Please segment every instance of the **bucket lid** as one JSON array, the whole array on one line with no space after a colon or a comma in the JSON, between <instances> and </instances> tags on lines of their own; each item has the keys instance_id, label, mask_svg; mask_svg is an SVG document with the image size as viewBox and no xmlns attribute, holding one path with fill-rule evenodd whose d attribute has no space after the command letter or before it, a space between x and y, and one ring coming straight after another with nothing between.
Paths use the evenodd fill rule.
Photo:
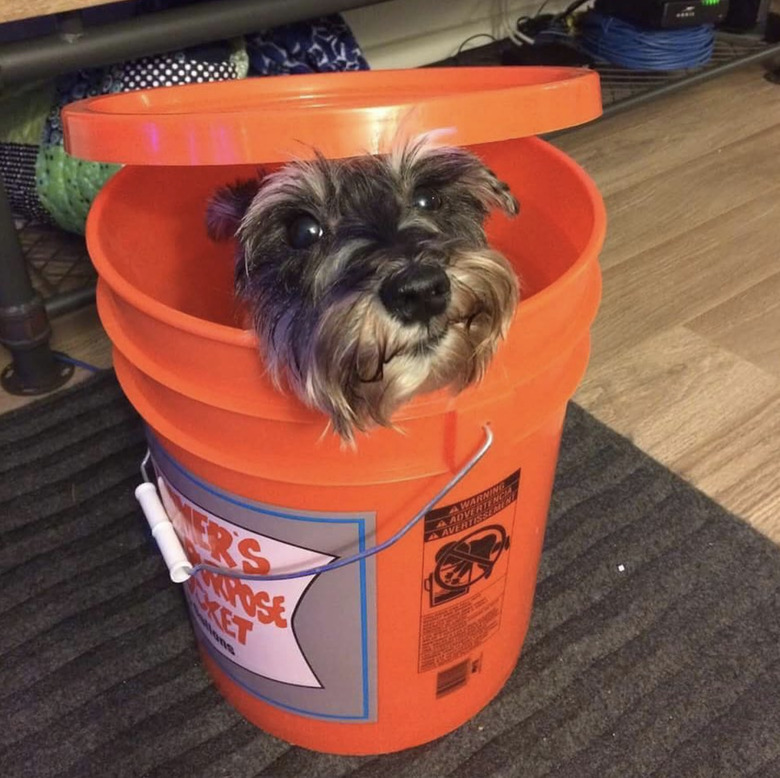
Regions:
<instances>
[{"instance_id":1,"label":"bucket lid","mask_svg":"<svg viewBox=\"0 0 780 778\"><path fill-rule=\"evenodd\" d=\"M442 131L446 143L469 145L547 133L592 120L601 114L599 75L587 69L521 66L367 71L253 78L234 81L158 88L96 97L76 102L62 109L66 151L78 157L95 161L142 165L218 165L285 161L313 156L315 149L331 159L387 151L398 136L409 138L429 131Z\"/></svg>"}]
</instances>

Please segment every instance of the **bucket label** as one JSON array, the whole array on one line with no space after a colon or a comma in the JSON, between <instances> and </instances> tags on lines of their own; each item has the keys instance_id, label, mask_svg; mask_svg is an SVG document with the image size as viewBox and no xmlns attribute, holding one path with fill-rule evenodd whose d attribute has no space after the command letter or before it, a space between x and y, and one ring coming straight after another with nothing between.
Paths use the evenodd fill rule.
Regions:
<instances>
[{"instance_id":1,"label":"bucket label","mask_svg":"<svg viewBox=\"0 0 780 778\"><path fill-rule=\"evenodd\" d=\"M281 581L252 581L203 571L183 584L193 624L199 640L223 672L254 696L292 712L319 718L353 721L375 721L376 650L374 560L367 559L334 571ZM337 549L340 557L366 549L366 537L373 537L373 514L330 514L295 511L254 502L226 492L192 475L152 441L153 462L158 475L163 503L190 560L244 573L275 574L320 566L339 558L325 549Z\"/></svg>"},{"instance_id":2,"label":"bucket label","mask_svg":"<svg viewBox=\"0 0 780 778\"><path fill-rule=\"evenodd\" d=\"M453 663L481 645L499 630L511 537L519 488L520 469L505 479L480 493L448 506L434 509L427 513L424 520L423 584L419 652L419 672L426 672ZM474 662L473 667L478 671L479 663Z\"/></svg>"}]
</instances>

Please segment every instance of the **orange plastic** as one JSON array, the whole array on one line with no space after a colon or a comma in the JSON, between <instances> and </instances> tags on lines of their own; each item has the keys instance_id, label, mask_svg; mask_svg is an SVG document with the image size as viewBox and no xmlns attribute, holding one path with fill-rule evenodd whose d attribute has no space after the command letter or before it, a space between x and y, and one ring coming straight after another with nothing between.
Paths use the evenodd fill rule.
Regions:
<instances>
[{"instance_id":1,"label":"orange plastic","mask_svg":"<svg viewBox=\"0 0 780 778\"><path fill-rule=\"evenodd\" d=\"M371 71L255 79L167 88L96 97L69 105L63 111L66 149L76 156L97 161L147 165L217 165L283 161L311 156L315 148L332 158L387 151L395 138L433 129L447 131L446 140L454 145L469 145L542 134L595 119L602 112L598 74L588 70L545 67L507 67L503 68L437 68L397 71Z\"/></svg>"},{"instance_id":2,"label":"orange plastic","mask_svg":"<svg viewBox=\"0 0 780 778\"><path fill-rule=\"evenodd\" d=\"M376 530L368 545L379 544L395 534L450 478L483 442L483 425L490 424L496 439L488 454L446 499L447 506L475 497L520 471L518 498L489 519L510 538L491 572L472 592L478 598L501 581L503 593L490 606L485 635L450 663L424 667L423 643L437 640L434 616L444 610L429 604L431 561L446 541L426 538L422 523L375 559L375 713L365 721L315 719L269 703L243 689L201 645L204 661L225 697L247 718L270 733L311 749L348 754L375 754L429 742L464 723L498 692L516 663L530 619L533 595L566 404L588 364L590 326L598 307L601 285L598 257L606 229L603 203L593 183L571 159L532 135L594 118L600 111L597 75L584 71L542 68L498 68L364 73L271 79L131 93L76 103L63 113L70 152L94 159L130 163L103 188L92 209L87 228L89 250L99 274L97 297L100 316L113 344L119 382L167 455L199 479L240 498L303 512L374 512ZM489 241L512 261L522 278L523 298L508 337L481 384L454 397L444 391L416 398L396 416L400 432L377 428L359 439L357 452L342 449L335 436L323 436L325 418L275 389L265 375L253 333L242 328L232 289L232 246L211 244L202 228L206 200L217 187L255 172L255 165L309 155L310 144L332 157L386 149L395 136L450 127L447 141L470 146L513 190L523 207L517 220L496 216L488 224ZM441 672L468 665L467 683L443 689ZM358 548L320 549L341 556ZM452 636L439 635L445 652Z\"/></svg>"},{"instance_id":3,"label":"orange plastic","mask_svg":"<svg viewBox=\"0 0 780 778\"><path fill-rule=\"evenodd\" d=\"M202 479L245 497L301 510L377 512L377 544L393 534L480 445L484 422L493 425L495 447L448 499L449 503L479 492L521 468L520 495L514 513L500 630L479 647L480 669L463 689L437 700L434 672L420 673L417 663L421 613L422 528L413 532L377 558L377 720L372 723L345 723L314 720L283 711L248 694L219 669L204 651L204 660L223 694L249 719L271 733L308 748L341 753L379 753L424 743L462 724L497 693L515 665L530 617L535 581L566 403L586 368L590 326L599 302L600 276L597 258L604 234L605 216L601 200L591 181L570 159L541 140L528 138L473 148L515 190L524 209L514 222L498 216L490 223L490 241L513 261L524 280L524 298L506 344L500 350L483 384L454 398L445 392L418 398L404 409L397 419L407 434L380 429L360 439L357 453L342 450L333 436L322 438L324 418L275 391L263 373L252 334L235 326L236 312L232 296L230 248L211 245L200 226L206 198L215 187L247 171L240 167L126 168L111 180L94 205L88 227L89 249L100 275L98 301L101 318L114 344L116 371L126 393L171 456Z\"/></svg>"}]
</instances>

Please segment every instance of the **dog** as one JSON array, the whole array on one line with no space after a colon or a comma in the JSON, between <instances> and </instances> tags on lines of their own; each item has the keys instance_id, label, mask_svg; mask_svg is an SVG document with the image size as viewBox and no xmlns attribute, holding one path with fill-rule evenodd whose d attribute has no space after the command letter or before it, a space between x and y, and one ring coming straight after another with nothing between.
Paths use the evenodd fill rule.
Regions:
<instances>
[{"instance_id":1,"label":"dog","mask_svg":"<svg viewBox=\"0 0 780 778\"><path fill-rule=\"evenodd\" d=\"M390 153L331 160L317 154L313 159L288 163L272 173L217 190L207 206L206 229L213 240L236 239L235 288L238 298L246 303L270 374L278 388L288 385L304 403L327 414L335 432L353 446L356 431L365 431L373 425L391 426L394 412L415 395L446 387L458 392L481 379L510 326L519 298L519 279L508 260L488 245L483 222L494 207L511 217L519 213L519 203L508 187L475 154L458 147L436 146L425 137L404 143Z\"/></svg>"}]
</instances>

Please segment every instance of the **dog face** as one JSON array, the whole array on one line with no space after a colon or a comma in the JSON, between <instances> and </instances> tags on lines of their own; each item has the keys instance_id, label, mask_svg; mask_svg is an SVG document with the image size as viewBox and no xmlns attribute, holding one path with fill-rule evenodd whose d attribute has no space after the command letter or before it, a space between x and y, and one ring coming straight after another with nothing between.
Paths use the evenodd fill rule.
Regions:
<instances>
[{"instance_id":1,"label":"dog face","mask_svg":"<svg viewBox=\"0 0 780 778\"><path fill-rule=\"evenodd\" d=\"M483 224L491 208L497 207L514 217L519 205L507 187L474 155L460 148L432 146L420 139L388 155L291 163L268 176L217 191L209 206L206 220L210 236L219 239L236 236L236 293L248 304L270 374L279 385L286 383L304 402L327 413L336 432L348 442L373 423L388 426L396 409L416 394L450 385L456 392L481 378L512 319L518 299L518 279L506 259L487 245Z\"/></svg>"}]
</instances>

